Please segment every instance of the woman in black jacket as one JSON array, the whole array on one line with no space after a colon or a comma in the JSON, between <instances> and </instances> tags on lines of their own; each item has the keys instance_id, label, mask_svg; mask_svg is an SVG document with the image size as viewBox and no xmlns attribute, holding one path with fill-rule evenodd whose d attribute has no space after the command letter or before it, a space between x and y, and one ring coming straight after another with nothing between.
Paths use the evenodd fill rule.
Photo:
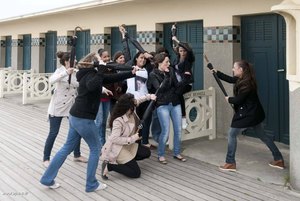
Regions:
<instances>
[{"instance_id":1,"label":"woman in black jacket","mask_svg":"<svg viewBox=\"0 0 300 201\"><path fill-rule=\"evenodd\" d=\"M226 162L223 166L219 166L221 170L232 171L236 171L236 167L235 154L237 146L237 135L248 128L252 127L258 136L268 147L272 153L274 161L270 162L269 165L280 169L284 169L284 163L283 158L281 153L271 138L264 133L263 123L262 123L265 118L265 114L259 99L257 92L257 86L256 82L253 67L246 61L242 60L234 63L233 70L234 77L226 75L214 69L211 71L217 72L217 76L221 79L229 83L234 83L234 97L225 97L226 101L234 106L235 113L232 119L231 127L230 127L228 135L228 149L226 158Z\"/></svg>"},{"instance_id":2,"label":"woman in black jacket","mask_svg":"<svg viewBox=\"0 0 300 201\"><path fill-rule=\"evenodd\" d=\"M172 41L176 43L177 44L175 48L176 59L173 65L174 67L177 79L179 82L183 81L189 83L181 90L183 90L182 94L180 97L179 95L182 112L182 129L186 129L187 125L186 114L185 105L185 101L183 95L183 94L188 92L191 91L192 87L193 80L192 69L195 59L194 53L192 49L188 44L189 43L180 42L175 35L173 36L172 37ZM172 27L172 31L177 28L174 24Z\"/></svg>"},{"instance_id":3,"label":"woman in black jacket","mask_svg":"<svg viewBox=\"0 0 300 201\"><path fill-rule=\"evenodd\" d=\"M157 91L157 96L155 104L160 125L161 129L159 136L152 136L158 143L158 161L163 164L167 164L165 156L165 147L169 136L170 126L170 120L172 120L173 127L174 133L174 143L173 158L183 162L187 160L181 155L181 133L182 128L181 126L182 116L179 95L177 91L180 91L181 85L182 83L177 81L175 73L172 67L170 67L170 61L168 56L164 53L160 53L154 56L154 61L156 66L150 74L147 84L150 93Z\"/></svg>"},{"instance_id":4,"label":"woman in black jacket","mask_svg":"<svg viewBox=\"0 0 300 201\"><path fill-rule=\"evenodd\" d=\"M78 94L70 111L69 122L69 130L67 139L65 144L56 154L40 181L40 183L53 189L60 187L60 185L54 181L60 168L69 154L74 150L74 148L79 141L81 136L86 142L90 150L90 154L88 159L86 185L85 191L90 192L106 188L106 184L99 183L95 176L100 154L100 145L98 131L94 121L96 117L100 103L99 99L102 92L102 85L115 82L135 76L135 72L139 69L135 67L132 71L123 73L113 74L105 74L103 73L105 66L100 66L97 71L94 67L93 61L97 61L98 59L95 53L88 54L80 63L79 70L76 75L77 80L79 83Z\"/></svg>"}]
</instances>

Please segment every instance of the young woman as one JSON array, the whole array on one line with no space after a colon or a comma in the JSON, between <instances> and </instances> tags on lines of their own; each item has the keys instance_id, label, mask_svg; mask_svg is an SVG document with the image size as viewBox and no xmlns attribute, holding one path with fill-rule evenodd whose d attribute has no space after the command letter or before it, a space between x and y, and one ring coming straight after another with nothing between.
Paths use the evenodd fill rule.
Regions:
<instances>
[{"instance_id":1,"label":"young woman","mask_svg":"<svg viewBox=\"0 0 300 201\"><path fill-rule=\"evenodd\" d=\"M70 123L68 136L66 142L60 150L58 151L40 180L40 183L51 188L58 188L60 185L54 181L59 170L69 154L73 151L75 146L78 144L81 137L85 140L88 145L90 154L88 159L85 191L90 192L106 188L106 185L98 182L96 178L96 171L98 164L100 152L100 147L98 130L94 121L99 107L100 101L99 101L102 90L102 84L115 82L135 76L135 72L139 69L135 67L131 72L126 72L117 74L107 75L103 73L103 68L100 66L97 71L94 67L93 61L97 61L98 58L95 53L91 53L79 62L79 70L76 75L76 77L79 83L78 94L70 111L69 123Z\"/></svg>"},{"instance_id":2,"label":"young woman","mask_svg":"<svg viewBox=\"0 0 300 201\"><path fill-rule=\"evenodd\" d=\"M106 143L102 149L102 155L101 157L103 161L102 166L102 178L107 179L108 171L115 171L124 175L131 178L136 178L140 177L141 171L138 165L137 160L143 160L141 159L149 158L151 153L149 149L136 142L139 138L139 134L137 132L137 127L139 123L139 119L135 112L135 108L141 103L147 100L155 100L155 95L148 94L139 98L140 99L135 99L133 94L128 93L121 96L115 106L111 114L110 122L109 124L112 131L108 138Z\"/></svg>"},{"instance_id":3,"label":"young woman","mask_svg":"<svg viewBox=\"0 0 300 201\"><path fill-rule=\"evenodd\" d=\"M182 90L184 91L180 92L183 94L188 92L191 91L192 87L193 80L192 69L193 64L195 61L195 57L192 48L186 43L180 42L177 38L176 36L172 36L172 41L173 41L178 44L177 45L175 49L175 54L176 52L177 57L174 64L173 65L175 69L176 77L179 82L183 81L189 83L189 84L185 86ZM186 130L187 124L185 106L185 101L183 95L181 95L180 98L183 119L182 117L182 128ZM174 28L174 24L172 28L173 30Z\"/></svg>"},{"instance_id":4,"label":"young woman","mask_svg":"<svg viewBox=\"0 0 300 201\"><path fill-rule=\"evenodd\" d=\"M100 139L100 144L101 148L105 143L106 139L106 126L108 117L111 107L111 100L113 96L104 94L102 94L100 99L100 103L98 112L95 121L96 126L98 127ZM98 50L98 55L100 58L100 63L106 64L110 62L110 56L107 50L101 49ZM104 87L112 92L112 94L115 94L115 90L113 82L112 83L103 85ZM116 72L107 68L106 68L104 73L111 74L116 73Z\"/></svg>"},{"instance_id":5,"label":"young woman","mask_svg":"<svg viewBox=\"0 0 300 201\"><path fill-rule=\"evenodd\" d=\"M120 26L120 31L122 35L125 59L128 63L126 64L135 65L141 68L137 73L135 78L127 79L127 93L131 93L137 99L148 94L148 90L146 85L149 73L152 71L153 67L151 63L150 58L152 58L152 55L146 52L137 41L129 37L125 30L123 26ZM141 143L149 148L152 146L149 142L149 136L151 120L152 114L148 114L150 115L144 120L143 129L141 130L142 138ZM136 108L136 112L140 119L142 119L145 112L148 106L150 101L146 101L141 104ZM129 40L138 50L138 54L137 52L131 61L130 53L128 45Z\"/></svg>"},{"instance_id":6,"label":"young woman","mask_svg":"<svg viewBox=\"0 0 300 201\"><path fill-rule=\"evenodd\" d=\"M150 74L147 85L150 91L157 91L156 108L157 115L159 120L161 129L161 133L157 136L153 136L159 142L158 149L158 158L159 162L163 164L167 164L165 157L165 147L167 140L169 136L170 122L170 118L172 121L174 132L174 148L173 152L174 158L183 162L187 160L181 156L181 130L182 116L179 96L183 94L176 93L183 87L177 80L174 70L170 67L170 61L168 56L164 53L160 53L154 57L154 61L156 65L154 69Z\"/></svg>"},{"instance_id":7,"label":"young woman","mask_svg":"<svg viewBox=\"0 0 300 201\"><path fill-rule=\"evenodd\" d=\"M50 126L50 130L47 138L45 143L43 161L43 166L48 167L50 160L51 151L56 138L58 134L63 117L69 117L69 112L71 107L75 101L75 96L76 98L77 92L78 83L76 80L74 68L70 68L70 52L62 52L60 51L56 54L59 59L60 65L49 79L50 84L56 84L56 87L52 96L48 109L48 113ZM74 161L83 162L87 163L87 159L81 156L80 149L80 140L74 150ZM71 75L71 81L69 84L69 75Z\"/></svg>"},{"instance_id":8,"label":"young woman","mask_svg":"<svg viewBox=\"0 0 300 201\"><path fill-rule=\"evenodd\" d=\"M225 164L219 168L222 170L229 171L236 171L236 167L235 154L237 146L237 135L248 128L253 128L255 132L261 140L265 143L272 153L274 161L270 162L269 165L280 169L284 169L284 163L282 155L270 136L267 136L264 132L263 123L262 123L265 118L265 114L261 104L258 97L257 90L257 86L253 68L247 61L242 60L234 63L233 70L233 77L226 75L214 69L211 71L217 72L217 76L221 79L227 82L234 84L234 97L225 97L226 101L234 106L235 113L232 119L231 126L228 133L228 147Z\"/></svg>"}]
</instances>

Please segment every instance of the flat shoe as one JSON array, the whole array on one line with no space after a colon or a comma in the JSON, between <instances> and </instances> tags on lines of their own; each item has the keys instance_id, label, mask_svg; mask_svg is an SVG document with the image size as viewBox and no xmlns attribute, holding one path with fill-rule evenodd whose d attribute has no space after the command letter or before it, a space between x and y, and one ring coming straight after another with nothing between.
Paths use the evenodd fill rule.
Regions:
<instances>
[{"instance_id":1,"label":"flat shoe","mask_svg":"<svg viewBox=\"0 0 300 201\"><path fill-rule=\"evenodd\" d=\"M181 156L182 157L174 156L173 157L173 158L182 162L185 162L187 160Z\"/></svg>"},{"instance_id":2,"label":"flat shoe","mask_svg":"<svg viewBox=\"0 0 300 201\"><path fill-rule=\"evenodd\" d=\"M88 162L87 158L86 158L82 156L78 157L74 157L73 161L76 162L87 163Z\"/></svg>"},{"instance_id":3,"label":"flat shoe","mask_svg":"<svg viewBox=\"0 0 300 201\"><path fill-rule=\"evenodd\" d=\"M167 163L166 159L160 160L158 157L158 161L162 164L166 165Z\"/></svg>"},{"instance_id":4,"label":"flat shoe","mask_svg":"<svg viewBox=\"0 0 300 201\"><path fill-rule=\"evenodd\" d=\"M101 176L103 180L108 180L108 178L105 174L104 176L104 171L107 166L108 163L109 162L104 160L102 163L101 170Z\"/></svg>"}]
</instances>

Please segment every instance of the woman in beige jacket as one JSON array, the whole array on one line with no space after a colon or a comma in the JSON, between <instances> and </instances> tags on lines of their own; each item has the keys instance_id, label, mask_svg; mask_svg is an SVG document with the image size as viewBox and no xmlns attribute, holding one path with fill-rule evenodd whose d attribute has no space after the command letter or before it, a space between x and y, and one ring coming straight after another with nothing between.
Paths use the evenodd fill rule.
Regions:
<instances>
[{"instance_id":1,"label":"woman in beige jacket","mask_svg":"<svg viewBox=\"0 0 300 201\"><path fill-rule=\"evenodd\" d=\"M101 158L103 162L102 167L101 175L103 179L108 179L107 175L108 171L115 171L124 175L131 178L136 178L140 177L141 172L139 167L136 161L144 159L150 157L151 153L149 148L141 145L140 143L136 143L137 140L141 139L137 131L137 127L139 123L139 119L135 112L136 106L143 102L151 99L155 101L156 97L154 94L148 94L137 99L135 99L133 94L128 93L121 96L115 106L112 112L109 124L112 129L112 131L102 149L102 154Z\"/></svg>"},{"instance_id":2,"label":"woman in beige jacket","mask_svg":"<svg viewBox=\"0 0 300 201\"><path fill-rule=\"evenodd\" d=\"M63 117L69 117L69 112L71 107L75 101L75 98L77 94L77 88L79 85L76 79L74 68L70 68L70 52L64 52L60 51L56 53L59 59L60 65L49 79L50 84L56 84L55 88L48 107L48 115L50 126L49 133L45 143L43 159L43 166L48 167L50 159L51 151L53 147L56 138L58 134ZM82 157L80 151L80 142L76 146L74 150L74 161L83 162L87 162L86 158ZM69 75L71 79L69 84Z\"/></svg>"}]
</instances>

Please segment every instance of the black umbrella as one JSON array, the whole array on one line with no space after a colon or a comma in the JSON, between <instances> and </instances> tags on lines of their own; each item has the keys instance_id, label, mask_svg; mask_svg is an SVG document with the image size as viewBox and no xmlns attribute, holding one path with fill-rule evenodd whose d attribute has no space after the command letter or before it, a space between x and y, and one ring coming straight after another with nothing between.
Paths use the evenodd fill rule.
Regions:
<instances>
[{"instance_id":1,"label":"black umbrella","mask_svg":"<svg viewBox=\"0 0 300 201\"><path fill-rule=\"evenodd\" d=\"M229 96L228 95L222 83L218 77L216 73L216 72L213 71L213 75L217 83L225 96ZM208 64L207 65L207 69L208 67L211 71L214 67L213 66L209 61L206 55L204 53L204 58Z\"/></svg>"},{"instance_id":2,"label":"black umbrella","mask_svg":"<svg viewBox=\"0 0 300 201\"><path fill-rule=\"evenodd\" d=\"M143 125L145 120L151 113L151 112L153 109L155 102L155 100L151 100L147 108L146 109L142 118L140 121L140 125L139 123L137 132L143 128ZM158 89L156 90L155 95L157 95L164 82L164 80L160 85Z\"/></svg>"},{"instance_id":3,"label":"black umbrella","mask_svg":"<svg viewBox=\"0 0 300 201\"><path fill-rule=\"evenodd\" d=\"M70 63L70 67L73 68L74 68L75 61L76 55L76 48L77 38L76 33L78 30L82 31L82 28L78 26L76 28L75 26L74 33L74 34L71 39L70 44L72 48L71 47ZM68 81L69 85L71 83L71 79L72 75L70 73Z\"/></svg>"}]
</instances>

